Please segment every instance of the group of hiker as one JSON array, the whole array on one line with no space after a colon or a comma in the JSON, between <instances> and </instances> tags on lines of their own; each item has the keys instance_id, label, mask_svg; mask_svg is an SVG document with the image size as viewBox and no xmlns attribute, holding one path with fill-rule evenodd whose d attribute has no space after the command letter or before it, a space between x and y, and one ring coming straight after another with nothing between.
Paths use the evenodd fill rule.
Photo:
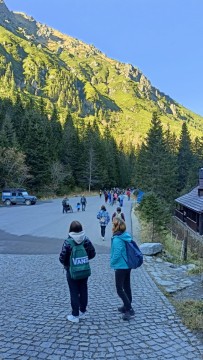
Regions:
<instances>
[{"instance_id":1,"label":"group of hiker","mask_svg":"<svg viewBox=\"0 0 203 360\"><path fill-rule=\"evenodd\" d=\"M62 201L62 212L64 213L73 212L73 209L71 205L67 196L65 196ZM86 198L83 194L79 202L77 202L76 207L77 211L81 211L80 210L82 206L82 211L85 211L87 202Z\"/></svg>"},{"instance_id":2,"label":"group of hiker","mask_svg":"<svg viewBox=\"0 0 203 360\"><path fill-rule=\"evenodd\" d=\"M89 260L93 259L96 255L95 249L92 243L83 230L82 224L78 221L72 221L69 230L68 237L64 242L59 258L66 271L66 275L70 293L70 299L72 311L67 317L68 321L76 323L86 317L86 314L88 302L88 279L91 274L91 270ZM122 313L122 320L129 320L134 315L134 311L132 307L132 296L130 280L131 270L128 264L127 259L126 244L132 241L132 235L126 231L125 217L119 205L111 217L112 223L112 233L111 246L110 267L115 270L115 284L117 293L123 302L122 306L118 307L118 312ZM110 221L110 217L105 205L102 205L97 215L101 229L101 237L104 241L106 227ZM85 201L84 212L87 201Z\"/></svg>"},{"instance_id":3,"label":"group of hiker","mask_svg":"<svg viewBox=\"0 0 203 360\"><path fill-rule=\"evenodd\" d=\"M124 190L125 189L120 190L119 188L114 188L110 190L103 189L105 190L100 189L99 194L99 195L101 199L103 194L106 205L108 203L111 205L115 205L118 201L119 207L123 206L125 196L127 196L128 201L129 201L131 197L131 193L130 189ZM62 201L62 212L65 213L69 212L73 212L73 209L71 205L67 196L66 195ZM79 213L80 210L85 211L87 203L87 198L83 195L82 194L80 201L79 200L76 205L76 209Z\"/></svg>"}]
</instances>

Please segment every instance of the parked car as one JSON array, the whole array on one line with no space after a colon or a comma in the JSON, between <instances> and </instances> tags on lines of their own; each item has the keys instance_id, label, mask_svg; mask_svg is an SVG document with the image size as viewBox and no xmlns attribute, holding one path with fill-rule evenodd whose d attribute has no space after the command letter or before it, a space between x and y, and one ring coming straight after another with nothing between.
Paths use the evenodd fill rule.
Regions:
<instances>
[{"instance_id":1,"label":"parked car","mask_svg":"<svg viewBox=\"0 0 203 360\"><path fill-rule=\"evenodd\" d=\"M36 196L29 195L27 191L25 189L7 188L2 191L2 201L4 205L8 206L12 205L19 204L31 205L36 204L37 198Z\"/></svg>"}]
</instances>

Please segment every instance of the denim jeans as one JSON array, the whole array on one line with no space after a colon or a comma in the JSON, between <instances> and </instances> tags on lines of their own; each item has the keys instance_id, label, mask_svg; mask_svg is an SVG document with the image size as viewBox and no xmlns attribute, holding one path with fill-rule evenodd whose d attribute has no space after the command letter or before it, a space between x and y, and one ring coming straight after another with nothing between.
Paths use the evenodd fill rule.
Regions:
<instances>
[{"instance_id":1,"label":"denim jeans","mask_svg":"<svg viewBox=\"0 0 203 360\"><path fill-rule=\"evenodd\" d=\"M87 305L88 301L88 291L87 284L88 278L77 280L75 280L71 279L69 271L67 271L67 279L69 287L71 304L72 310L72 315L75 316L79 316L79 309L81 312L85 312L86 310Z\"/></svg>"},{"instance_id":2,"label":"denim jeans","mask_svg":"<svg viewBox=\"0 0 203 360\"><path fill-rule=\"evenodd\" d=\"M130 282L130 279L131 269L119 269L115 271L115 278L116 288L118 296L122 299L125 310L127 311L131 309L132 297Z\"/></svg>"},{"instance_id":3,"label":"denim jeans","mask_svg":"<svg viewBox=\"0 0 203 360\"><path fill-rule=\"evenodd\" d=\"M105 237L105 232L106 226L101 226L101 236L104 237Z\"/></svg>"}]
</instances>

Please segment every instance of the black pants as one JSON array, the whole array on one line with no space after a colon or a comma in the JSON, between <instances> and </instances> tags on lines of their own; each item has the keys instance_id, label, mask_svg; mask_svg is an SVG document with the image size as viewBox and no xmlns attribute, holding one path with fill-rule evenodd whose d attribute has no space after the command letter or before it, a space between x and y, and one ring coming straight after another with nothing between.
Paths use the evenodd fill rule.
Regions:
<instances>
[{"instance_id":1,"label":"black pants","mask_svg":"<svg viewBox=\"0 0 203 360\"><path fill-rule=\"evenodd\" d=\"M132 297L130 282L130 279L131 269L119 269L115 271L115 278L116 288L118 296L122 299L126 312L127 311L131 309Z\"/></svg>"},{"instance_id":2,"label":"black pants","mask_svg":"<svg viewBox=\"0 0 203 360\"><path fill-rule=\"evenodd\" d=\"M104 237L105 237L105 232L106 226L101 226L101 236Z\"/></svg>"},{"instance_id":3,"label":"black pants","mask_svg":"<svg viewBox=\"0 0 203 360\"><path fill-rule=\"evenodd\" d=\"M82 203L82 211L85 211L86 205L85 203Z\"/></svg>"},{"instance_id":4,"label":"black pants","mask_svg":"<svg viewBox=\"0 0 203 360\"><path fill-rule=\"evenodd\" d=\"M69 271L67 271L67 279L69 287L72 311L72 315L75 316L79 316L79 309L81 312L85 312L86 310L87 305L88 301L88 291L87 284L88 278L83 279L79 280L75 280L71 279Z\"/></svg>"}]
</instances>

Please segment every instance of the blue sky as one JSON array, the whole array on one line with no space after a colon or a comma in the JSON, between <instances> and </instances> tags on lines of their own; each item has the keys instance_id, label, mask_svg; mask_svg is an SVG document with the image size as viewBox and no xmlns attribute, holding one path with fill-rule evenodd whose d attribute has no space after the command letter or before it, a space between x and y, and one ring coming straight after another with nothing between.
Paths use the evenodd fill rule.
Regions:
<instances>
[{"instance_id":1,"label":"blue sky","mask_svg":"<svg viewBox=\"0 0 203 360\"><path fill-rule=\"evenodd\" d=\"M92 44L103 52L109 57L116 59L122 62L129 63L139 68L155 87L186 107L203 116L203 20L203 0L53 0L4 0L10 10L22 11L32 16L37 20L87 43Z\"/></svg>"}]
</instances>

